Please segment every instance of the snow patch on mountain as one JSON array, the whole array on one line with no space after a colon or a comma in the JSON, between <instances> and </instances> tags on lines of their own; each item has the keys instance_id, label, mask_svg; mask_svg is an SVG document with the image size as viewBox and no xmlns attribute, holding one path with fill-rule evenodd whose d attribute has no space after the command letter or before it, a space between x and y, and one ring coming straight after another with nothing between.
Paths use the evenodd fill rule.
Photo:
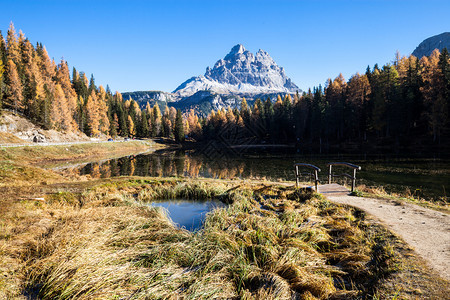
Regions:
<instances>
[{"instance_id":1,"label":"snow patch on mountain","mask_svg":"<svg viewBox=\"0 0 450 300\"><path fill-rule=\"evenodd\" d=\"M218 60L215 64L213 68L207 67L205 74L200 76L190 78L175 89L174 93L180 97L187 97L192 95L199 91L210 91L219 94L252 94L275 93L294 93L301 90L285 74L284 68L278 66L268 53L260 49L255 55L247 50L240 43L232 48L230 52L222 59Z\"/></svg>"}]
</instances>

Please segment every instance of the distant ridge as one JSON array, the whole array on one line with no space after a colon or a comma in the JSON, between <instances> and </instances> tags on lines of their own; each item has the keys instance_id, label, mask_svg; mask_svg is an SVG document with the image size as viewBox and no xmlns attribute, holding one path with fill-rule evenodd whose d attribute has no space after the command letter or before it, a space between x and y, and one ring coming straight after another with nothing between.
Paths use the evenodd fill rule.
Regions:
<instances>
[{"instance_id":1,"label":"distant ridge","mask_svg":"<svg viewBox=\"0 0 450 300\"><path fill-rule=\"evenodd\" d=\"M449 51L450 49L450 32L445 32L438 35L433 36L426 39L419 44L413 52L412 55L416 56L416 57L420 58L424 56L429 56L433 51L433 50L437 49L441 52L446 47Z\"/></svg>"}]
</instances>

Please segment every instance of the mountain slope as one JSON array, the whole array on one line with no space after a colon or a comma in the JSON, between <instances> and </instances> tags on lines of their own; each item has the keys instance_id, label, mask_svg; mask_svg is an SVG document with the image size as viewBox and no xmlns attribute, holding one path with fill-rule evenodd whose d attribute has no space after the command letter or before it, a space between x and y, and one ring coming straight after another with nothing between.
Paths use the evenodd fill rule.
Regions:
<instances>
[{"instance_id":1,"label":"mountain slope","mask_svg":"<svg viewBox=\"0 0 450 300\"><path fill-rule=\"evenodd\" d=\"M167 105L172 106L171 104L175 101L179 100L175 95L170 93L159 91L136 91L134 92L125 92L121 93L124 101L132 99L136 101L143 110L146 106L147 102L152 106L158 104L160 108L164 108Z\"/></svg>"},{"instance_id":2,"label":"mountain slope","mask_svg":"<svg viewBox=\"0 0 450 300\"><path fill-rule=\"evenodd\" d=\"M446 48L450 51L450 32L444 32L444 33L437 35L431 37L426 39L419 44L413 52L412 55L416 56L416 57L420 58L424 56L428 56L432 53L434 49L439 49L439 51L442 51L442 49Z\"/></svg>"},{"instance_id":3,"label":"mountain slope","mask_svg":"<svg viewBox=\"0 0 450 300\"><path fill-rule=\"evenodd\" d=\"M218 60L212 69L208 67L204 75L190 78L175 89L174 93L180 97L187 97L192 95L199 91L210 91L219 94L252 94L275 93L294 93L301 90L286 75L283 68L278 66L268 53L260 49L255 55L245 49L243 45L239 44L232 48L230 52L222 59Z\"/></svg>"}]
</instances>

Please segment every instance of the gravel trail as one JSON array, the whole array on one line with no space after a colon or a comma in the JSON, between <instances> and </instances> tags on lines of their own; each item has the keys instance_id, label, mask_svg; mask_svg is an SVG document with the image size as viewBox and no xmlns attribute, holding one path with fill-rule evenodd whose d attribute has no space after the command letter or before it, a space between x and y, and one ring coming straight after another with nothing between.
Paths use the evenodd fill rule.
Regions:
<instances>
[{"instance_id":1,"label":"gravel trail","mask_svg":"<svg viewBox=\"0 0 450 300\"><path fill-rule=\"evenodd\" d=\"M319 186L319 191L331 201L356 207L365 211L371 215L374 216L397 234L406 242L438 272L445 279L450 280L450 216L445 213L421 207L413 204L383 199L375 199L362 197L348 196L349 191L343 187L337 184Z\"/></svg>"}]
</instances>

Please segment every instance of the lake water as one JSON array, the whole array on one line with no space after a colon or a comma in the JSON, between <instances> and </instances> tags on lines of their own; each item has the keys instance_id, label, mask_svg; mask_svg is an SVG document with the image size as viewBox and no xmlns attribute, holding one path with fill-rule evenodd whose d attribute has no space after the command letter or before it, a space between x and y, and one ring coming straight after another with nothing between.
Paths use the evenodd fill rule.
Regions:
<instances>
[{"instance_id":1,"label":"lake water","mask_svg":"<svg viewBox=\"0 0 450 300\"><path fill-rule=\"evenodd\" d=\"M197 200L163 200L161 201L155 201L150 203L150 205L155 206L161 207L165 208L168 212L169 216L175 224L186 229L190 231L195 231L201 228L206 216L206 213L218 207L222 207L226 206L221 202L216 200L203 201Z\"/></svg>"},{"instance_id":2,"label":"lake water","mask_svg":"<svg viewBox=\"0 0 450 300\"><path fill-rule=\"evenodd\" d=\"M408 190L411 194L429 199L443 199L448 196L450 188L450 159L439 155L425 154L404 155L382 154L318 154L314 153L304 154L291 154L287 153L265 154L253 153L221 154L217 152L193 152L174 151L131 156L79 166L70 170L79 174L88 174L94 178L118 176L148 176L165 177L174 176L220 178L264 178L274 180L295 180L293 163L308 163L313 164L321 168L319 175L322 184L327 182L327 171L326 163L331 162L342 161L360 165L363 169L357 172L357 184L364 184L368 186L381 186L391 192L404 192ZM352 170L341 169L347 172Z\"/></svg>"}]
</instances>

